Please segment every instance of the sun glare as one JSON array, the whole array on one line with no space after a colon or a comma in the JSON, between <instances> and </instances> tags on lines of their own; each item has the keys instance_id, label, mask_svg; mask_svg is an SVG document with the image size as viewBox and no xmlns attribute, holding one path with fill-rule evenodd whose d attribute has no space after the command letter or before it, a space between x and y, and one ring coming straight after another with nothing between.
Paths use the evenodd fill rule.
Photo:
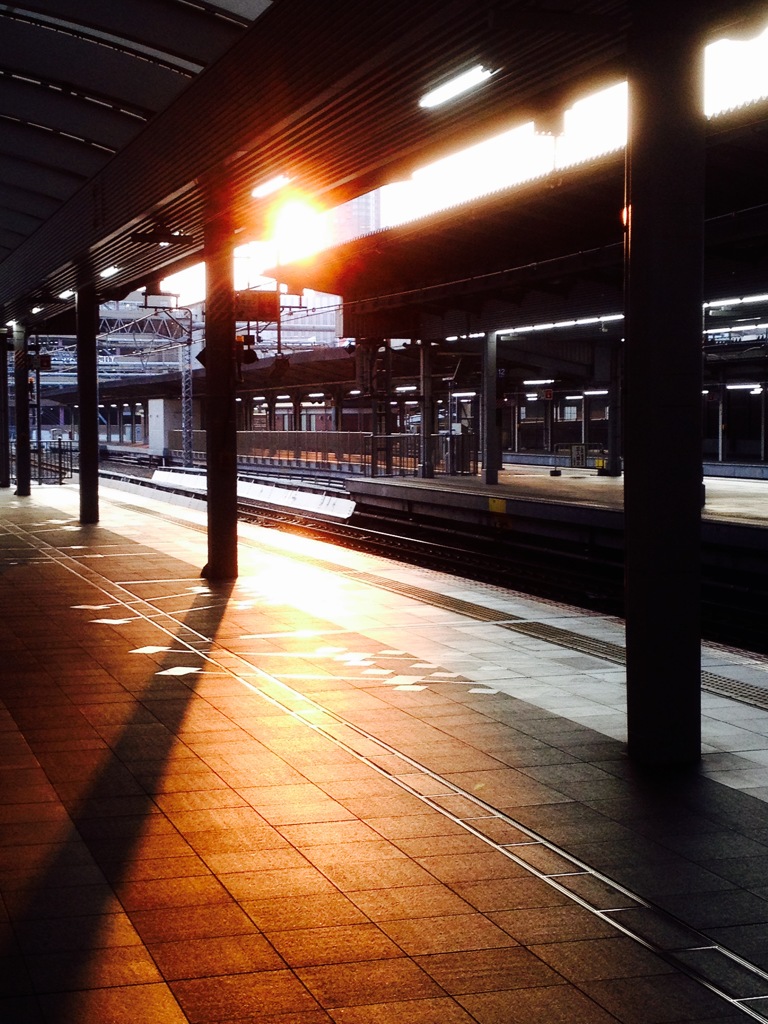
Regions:
<instances>
[{"instance_id":1,"label":"sun glare","mask_svg":"<svg viewBox=\"0 0 768 1024\"><path fill-rule=\"evenodd\" d=\"M326 215L306 200L292 199L280 205L275 212L272 223L271 238L277 249L278 262L285 263L306 258L328 246L332 241Z\"/></svg>"},{"instance_id":2,"label":"sun glare","mask_svg":"<svg viewBox=\"0 0 768 1024\"><path fill-rule=\"evenodd\" d=\"M537 131L534 122L525 123L417 170L410 179L385 186L379 190L382 229L392 227L445 209L623 148L627 139L628 85L623 81L581 99L563 113L563 133L556 135ZM236 249L236 288L262 284L264 268L307 258L335 243L329 214L319 211L307 200L293 196L275 206L268 239ZM768 97L768 28L752 40L721 40L708 45L705 52L704 111L707 117ZM204 265L200 265L163 280L163 288L180 295L181 304L187 305L205 298Z\"/></svg>"},{"instance_id":3,"label":"sun glare","mask_svg":"<svg viewBox=\"0 0 768 1024\"><path fill-rule=\"evenodd\" d=\"M709 117L768 96L768 28L753 40L734 40L724 39L707 46L705 53L705 112Z\"/></svg>"}]
</instances>

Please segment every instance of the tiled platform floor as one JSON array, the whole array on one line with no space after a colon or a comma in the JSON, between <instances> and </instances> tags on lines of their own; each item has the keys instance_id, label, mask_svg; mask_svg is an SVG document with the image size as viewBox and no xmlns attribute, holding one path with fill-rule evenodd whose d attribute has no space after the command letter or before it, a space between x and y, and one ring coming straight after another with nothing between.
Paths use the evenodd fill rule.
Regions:
<instances>
[{"instance_id":1,"label":"tiled platform floor","mask_svg":"<svg viewBox=\"0 0 768 1024\"><path fill-rule=\"evenodd\" d=\"M0 492L0 921L3 939L0 1021L15 1024L159 1024L233 1022L376 1024L643 1024L733 1022L768 1016L768 712L706 693L702 767L678 775L642 776L623 757L622 666L507 627L533 621L621 645L621 625L616 621L254 527L242 527L241 576L233 587L210 587L198 578L204 552L200 513L105 489L99 527L80 527L74 488L36 488L27 500ZM708 647L704 663L717 675L768 688L766 659Z\"/></svg>"}]
</instances>

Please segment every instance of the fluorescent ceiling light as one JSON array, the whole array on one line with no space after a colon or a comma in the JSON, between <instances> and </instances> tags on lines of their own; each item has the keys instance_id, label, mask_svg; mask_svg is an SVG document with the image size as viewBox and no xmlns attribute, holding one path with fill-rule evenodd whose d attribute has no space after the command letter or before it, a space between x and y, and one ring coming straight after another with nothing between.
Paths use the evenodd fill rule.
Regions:
<instances>
[{"instance_id":1,"label":"fluorescent ceiling light","mask_svg":"<svg viewBox=\"0 0 768 1024\"><path fill-rule=\"evenodd\" d=\"M253 198L264 198L278 191L290 183L292 179L284 175L278 175L253 188L251 194Z\"/></svg>"},{"instance_id":2,"label":"fluorescent ceiling light","mask_svg":"<svg viewBox=\"0 0 768 1024\"><path fill-rule=\"evenodd\" d=\"M554 379L540 379L536 380L524 380L523 383L526 386L531 386L546 385L554 383Z\"/></svg>"},{"instance_id":3,"label":"fluorescent ceiling light","mask_svg":"<svg viewBox=\"0 0 768 1024\"><path fill-rule=\"evenodd\" d=\"M608 390L592 390L590 391L585 391L584 394L586 396L603 396L608 394Z\"/></svg>"},{"instance_id":4,"label":"fluorescent ceiling light","mask_svg":"<svg viewBox=\"0 0 768 1024\"><path fill-rule=\"evenodd\" d=\"M118 273L120 268L114 265L113 265L101 271L99 275L102 278L109 278L113 276Z\"/></svg>"},{"instance_id":5,"label":"fluorescent ceiling light","mask_svg":"<svg viewBox=\"0 0 768 1024\"><path fill-rule=\"evenodd\" d=\"M549 330L559 328L583 326L595 324L602 324L611 322L624 320L624 314L615 314L603 315L596 317L590 317L567 321L532 324L520 327L506 328L496 332L501 335L510 335L532 331Z\"/></svg>"},{"instance_id":6,"label":"fluorescent ceiling light","mask_svg":"<svg viewBox=\"0 0 768 1024\"><path fill-rule=\"evenodd\" d=\"M747 383L745 384L732 384L726 385L726 390L751 390L756 389L760 387L760 385L756 383Z\"/></svg>"},{"instance_id":7,"label":"fluorescent ceiling light","mask_svg":"<svg viewBox=\"0 0 768 1024\"><path fill-rule=\"evenodd\" d=\"M453 397L459 399L467 399L476 397L477 392L472 391L467 392L455 392Z\"/></svg>"},{"instance_id":8,"label":"fluorescent ceiling light","mask_svg":"<svg viewBox=\"0 0 768 1024\"><path fill-rule=\"evenodd\" d=\"M44 307L40 306L34 306L31 310L32 314L36 314L42 312Z\"/></svg>"},{"instance_id":9,"label":"fluorescent ceiling light","mask_svg":"<svg viewBox=\"0 0 768 1024\"><path fill-rule=\"evenodd\" d=\"M423 108L432 108L440 105L478 86L487 80L495 72L485 69L482 64L476 66L423 95L419 101L419 106Z\"/></svg>"},{"instance_id":10,"label":"fluorescent ceiling light","mask_svg":"<svg viewBox=\"0 0 768 1024\"><path fill-rule=\"evenodd\" d=\"M66 289L61 293L59 293L58 298L62 300L66 300L70 298L75 294L74 290L70 289Z\"/></svg>"}]
</instances>

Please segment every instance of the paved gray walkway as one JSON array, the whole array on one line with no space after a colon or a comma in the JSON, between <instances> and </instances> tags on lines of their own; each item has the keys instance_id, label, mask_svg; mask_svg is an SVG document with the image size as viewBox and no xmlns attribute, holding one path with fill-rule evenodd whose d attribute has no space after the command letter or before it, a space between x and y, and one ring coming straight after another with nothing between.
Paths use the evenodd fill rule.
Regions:
<instances>
[{"instance_id":1,"label":"paved gray walkway","mask_svg":"<svg viewBox=\"0 0 768 1024\"><path fill-rule=\"evenodd\" d=\"M241 576L233 587L210 587L198 578L206 547L201 513L105 488L99 527L80 527L75 489L36 487L28 500L0 493L0 933L3 937L0 1021L69 1024L252 1022L374 1024L540 1024L651 1024L768 1019L768 713L709 691L704 694L705 755L700 768L675 775L642 776L624 758L620 622L257 527L242 527ZM768 662L743 653L709 646L704 657L710 676L768 692Z\"/></svg>"}]
</instances>

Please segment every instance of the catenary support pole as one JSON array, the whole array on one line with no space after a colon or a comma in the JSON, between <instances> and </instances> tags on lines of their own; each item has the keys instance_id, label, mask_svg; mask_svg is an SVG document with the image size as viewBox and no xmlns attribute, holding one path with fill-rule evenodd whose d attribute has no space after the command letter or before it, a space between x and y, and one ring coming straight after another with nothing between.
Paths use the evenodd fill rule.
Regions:
<instances>
[{"instance_id":1,"label":"catenary support pole","mask_svg":"<svg viewBox=\"0 0 768 1024\"><path fill-rule=\"evenodd\" d=\"M627 174L627 308L625 424L626 625L628 740L630 758L643 765L666 766L695 762L700 756L700 515L702 478L701 429L701 362L704 181L703 42L694 29L696 3L691 0L673 6L656 0L634 0L629 82L630 122Z\"/></svg>"},{"instance_id":2,"label":"catenary support pole","mask_svg":"<svg viewBox=\"0 0 768 1024\"><path fill-rule=\"evenodd\" d=\"M99 304L95 286L88 284L78 289L76 296L77 369L79 416L79 476L80 520L82 524L96 523L99 519L98 473L99 467L98 376L97 339L99 320Z\"/></svg>"},{"instance_id":3,"label":"catenary support pole","mask_svg":"<svg viewBox=\"0 0 768 1024\"><path fill-rule=\"evenodd\" d=\"M202 575L211 580L234 579L238 574L237 524L236 394L237 366L234 303L233 224L229 190L225 187L213 188L209 195L204 238L206 273L205 341L206 349L206 418L208 513L208 560Z\"/></svg>"},{"instance_id":4,"label":"catenary support pole","mask_svg":"<svg viewBox=\"0 0 768 1024\"><path fill-rule=\"evenodd\" d=\"M481 404L483 415L483 451L482 455L483 467L483 479L486 484L497 484L500 455L499 433L497 422L497 332L490 332L485 335L483 353L483 400Z\"/></svg>"}]
</instances>

